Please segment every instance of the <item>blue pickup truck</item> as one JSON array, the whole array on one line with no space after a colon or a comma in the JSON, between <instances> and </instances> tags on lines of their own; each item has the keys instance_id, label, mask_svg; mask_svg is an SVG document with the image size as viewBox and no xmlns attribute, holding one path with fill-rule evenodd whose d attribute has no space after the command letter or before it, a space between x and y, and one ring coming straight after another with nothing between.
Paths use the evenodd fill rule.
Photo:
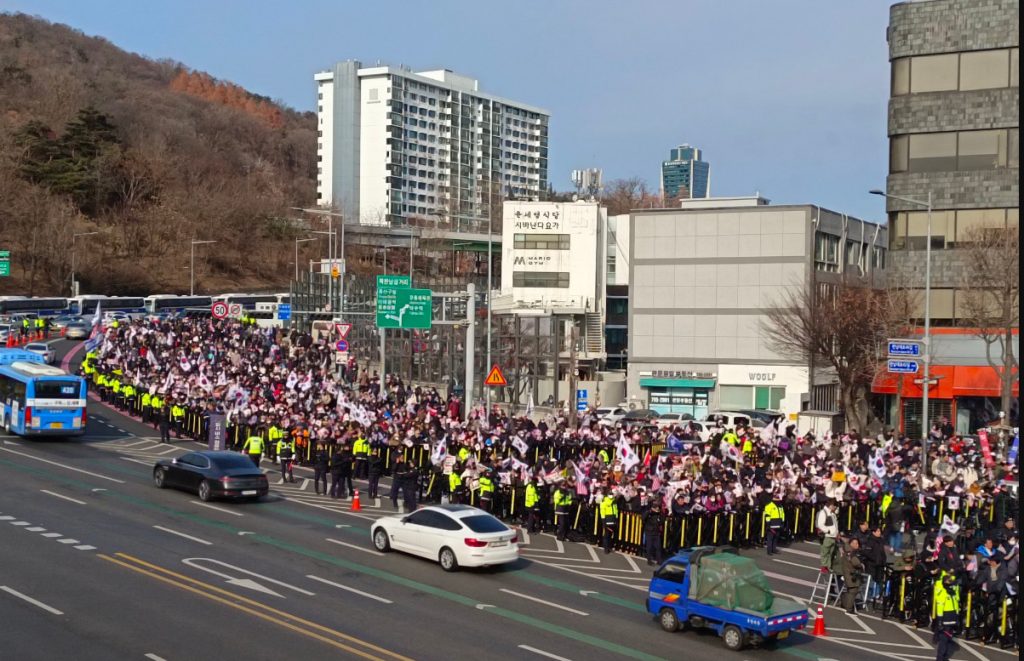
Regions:
<instances>
[{"instance_id":1,"label":"blue pickup truck","mask_svg":"<svg viewBox=\"0 0 1024 661\"><path fill-rule=\"evenodd\" d=\"M695 628L710 628L715 630L729 649L736 651L749 644L758 645L787 638L791 630L800 629L808 623L807 608L799 603L775 598L762 572L750 558L741 557L733 547L696 547L682 550L659 566L650 583L646 605L648 612L656 616L661 627L668 632L675 632L685 625Z\"/></svg>"}]
</instances>

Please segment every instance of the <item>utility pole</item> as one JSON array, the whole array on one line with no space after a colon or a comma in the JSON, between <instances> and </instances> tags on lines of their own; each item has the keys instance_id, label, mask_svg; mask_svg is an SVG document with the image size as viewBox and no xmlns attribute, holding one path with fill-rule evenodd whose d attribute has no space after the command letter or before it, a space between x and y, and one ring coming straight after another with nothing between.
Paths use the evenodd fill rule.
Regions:
<instances>
[{"instance_id":1,"label":"utility pole","mask_svg":"<svg viewBox=\"0 0 1024 661\"><path fill-rule=\"evenodd\" d=\"M574 430L577 422L577 354L576 347L578 338L578 334L575 317L571 317L570 323L569 344L569 363L570 367L569 376L569 426L570 430Z\"/></svg>"},{"instance_id":2,"label":"utility pole","mask_svg":"<svg viewBox=\"0 0 1024 661\"><path fill-rule=\"evenodd\" d=\"M463 419L468 422L470 414L473 397L475 362L475 284L471 282L467 286L468 295L466 308L467 312L466 320L467 324L465 355L465 374L463 408Z\"/></svg>"}]
</instances>

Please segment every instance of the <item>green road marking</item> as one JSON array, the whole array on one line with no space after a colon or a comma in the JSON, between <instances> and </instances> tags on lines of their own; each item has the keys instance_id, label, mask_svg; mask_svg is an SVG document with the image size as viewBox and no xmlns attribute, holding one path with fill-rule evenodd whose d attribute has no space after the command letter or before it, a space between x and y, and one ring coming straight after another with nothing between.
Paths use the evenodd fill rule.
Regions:
<instances>
[{"instance_id":1,"label":"green road marking","mask_svg":"<svg viewBox=\"0 0 1024 661\"><path fill-rule=\"evenodd\" d=\"M480 602L476 599L396 575L387 570L377 569L258 533L247 538L278 548L354 571L473 608ZM643 661L663 661L659 657L588 635L578 631L500 607L490 607L482 610L580 642ZM177 510L130 495L108 490L106 495L141 507L236 535L241 529L229 524L206 518L199 514ZM94 485L38 468L20 465L0 458L0 464L26 473L47 477L59 484L91 490ZM557 580L533 575L527 572L516 572L515 576L577 594L582 588ZM647 612L643 605L628 600L599 593L587 596L639 612ZM820 655L790 645L778 645L774 650L812 661L816 661ZM328 519L298 512L289 512L279 507L278 511L293 517L333 528L335 524Z\"/></svg>"}]
</instances>

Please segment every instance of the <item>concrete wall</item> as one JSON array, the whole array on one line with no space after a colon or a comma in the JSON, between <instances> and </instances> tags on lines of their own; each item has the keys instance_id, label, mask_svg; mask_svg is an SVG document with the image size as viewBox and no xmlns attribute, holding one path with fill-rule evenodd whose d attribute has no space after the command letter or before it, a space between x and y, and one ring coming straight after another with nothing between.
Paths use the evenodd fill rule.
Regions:
<instances>
[{"instance_id":1,"label":"concrete wall","mask_svg":"<svg viewBox=\"0 0 1024 661\"><path fill-rule=\"evenodd\" d=\"M360 174L359 183L359 199L360 223L371 225L387 225L389 187L386 178L389 173L387 167L388 139L388 90L390 84L386 76L362 77L359 90L361 111L359 136L361 161L359 165Z\"/></svg>"},{"instance_id":2,"label":"concrete wall","mask_svg":"<svg viewBox=\"0 0 1024 661\"><path fill-rule=\"evenodd\" d=\"M941 53L1013 46L1019 44L1019 0L932 0L927 2L905 2L894 4L890 9L890 23L888 34L891 59L911 55Z\"/></svg>"}]
</instances>

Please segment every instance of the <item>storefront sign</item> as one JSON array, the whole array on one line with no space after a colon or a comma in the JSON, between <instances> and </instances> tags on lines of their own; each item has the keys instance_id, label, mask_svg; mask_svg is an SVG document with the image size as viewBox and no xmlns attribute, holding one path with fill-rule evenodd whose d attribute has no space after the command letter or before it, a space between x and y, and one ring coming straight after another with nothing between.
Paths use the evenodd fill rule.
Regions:
<instances>
[{"instance_id":1,"label":"storefront sign","mask_svg":"<svg viewBox=\"0 0 1024 661\"><path fill-rule=\"evenodd\" d=\"M715 378L716 374L712 372L696 372L684 370L654 370L649 373L650 378L677 379L697 378L710 379ZM647 373L641 373L641 376L647 376Z\"/></svg>"},{"instance_id":2,"label":"storefront sign","mask_svg":"<svg viewBox=\"0 0 1024 661\"><path fill-rule=\"evenodd\" d=\"M519 267L547 267L551 265L552 259L550 255L518 255L513 258L513 265Z\"/></svg>"}]
</instances>

